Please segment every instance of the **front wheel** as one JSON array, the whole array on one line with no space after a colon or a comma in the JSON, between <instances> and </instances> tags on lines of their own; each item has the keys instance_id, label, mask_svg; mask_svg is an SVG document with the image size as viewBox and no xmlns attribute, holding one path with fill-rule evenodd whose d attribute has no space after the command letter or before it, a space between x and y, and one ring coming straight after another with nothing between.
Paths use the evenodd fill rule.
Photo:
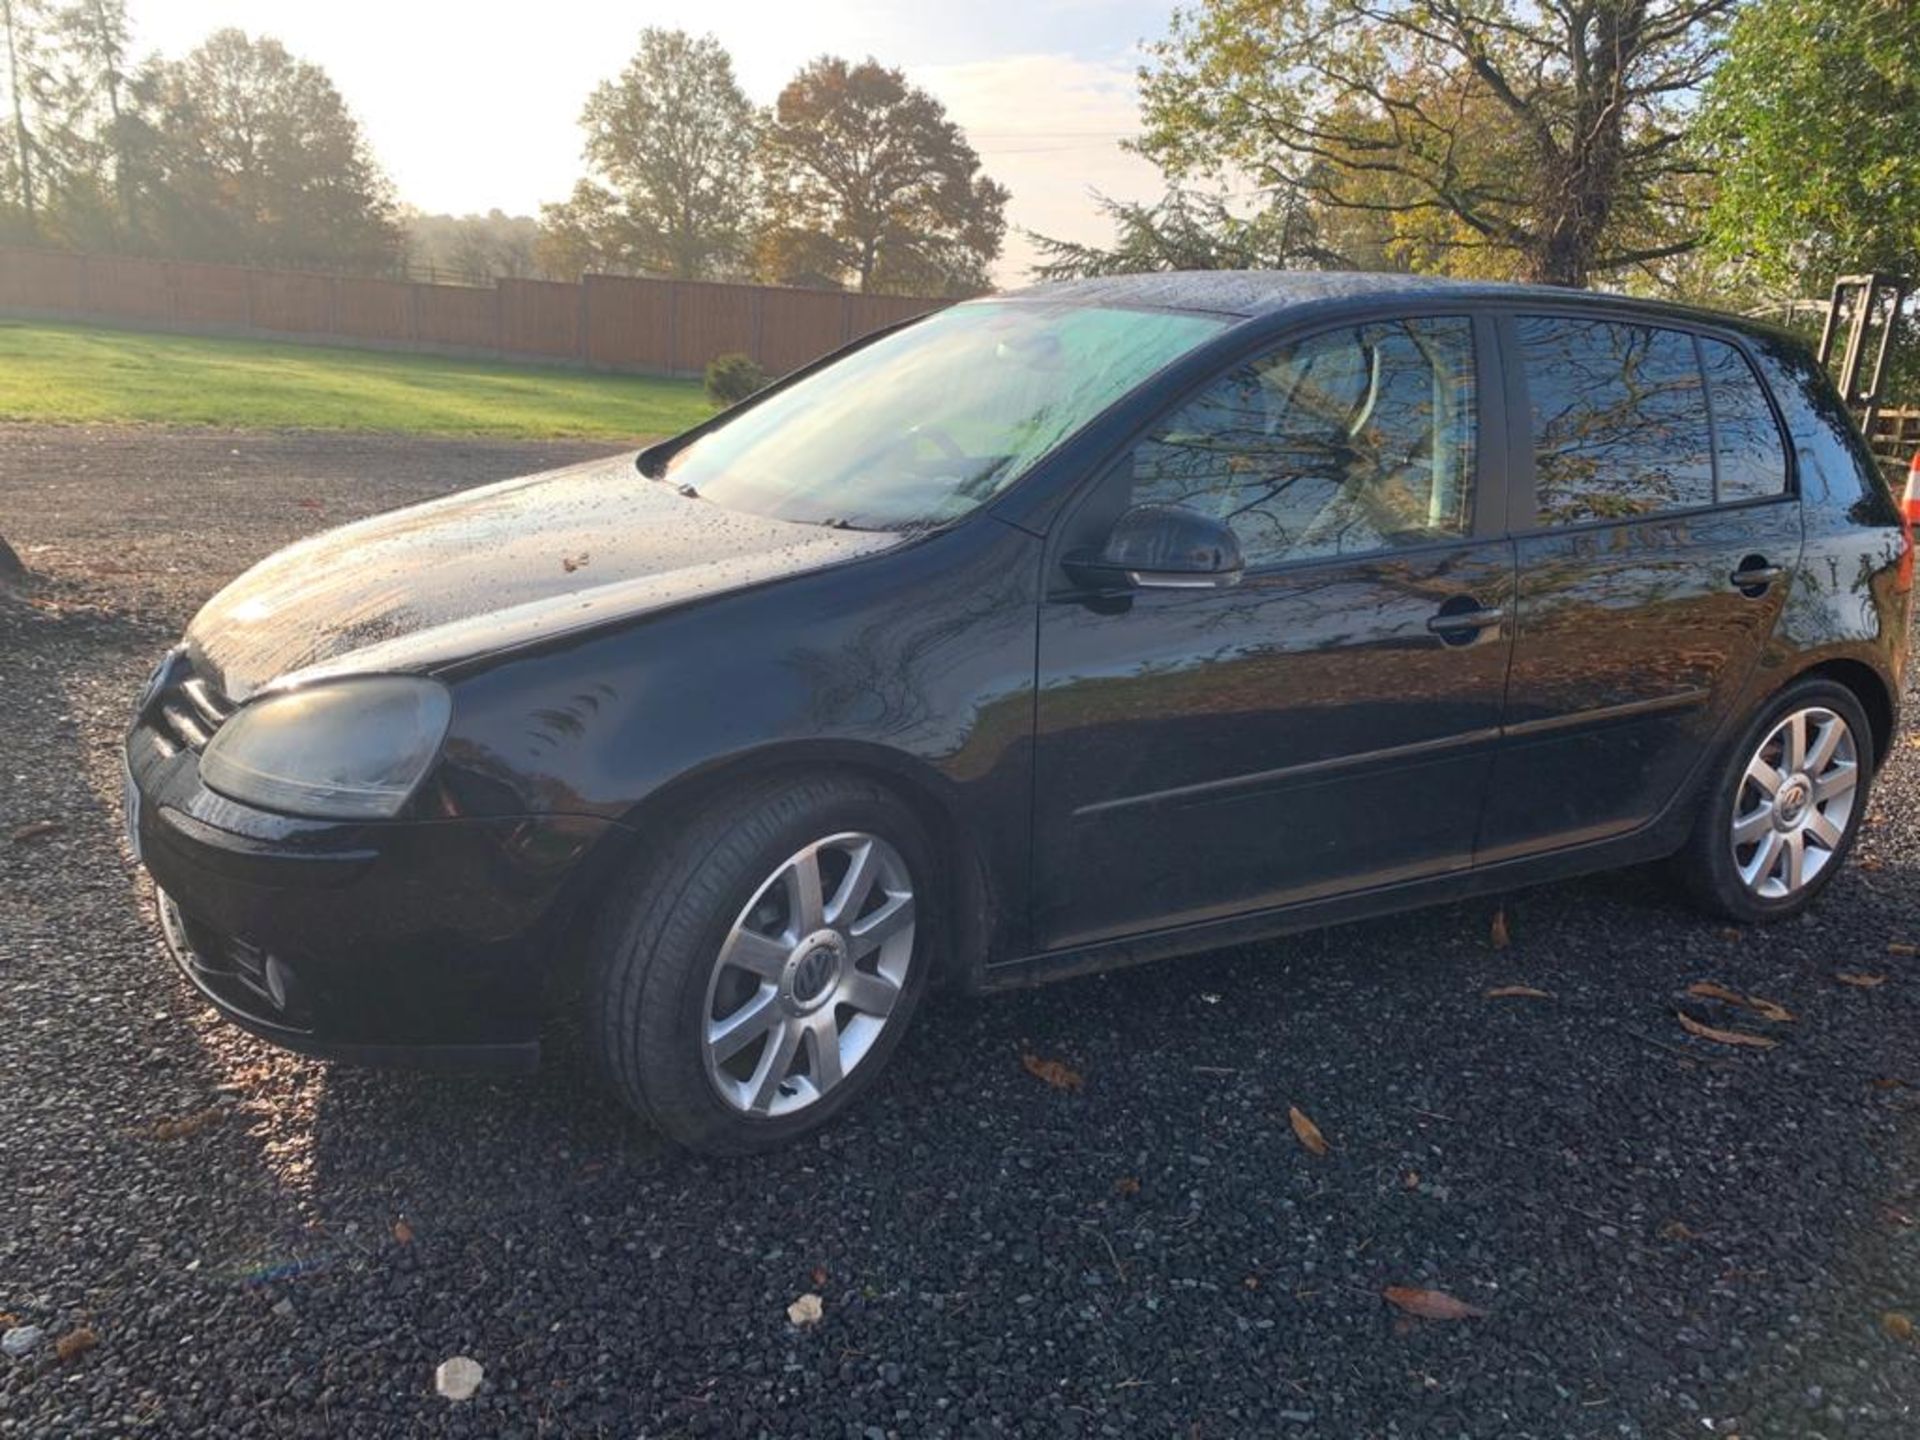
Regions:
<instances>
[{"instance_id":1,"label":"front wheel","mask_svg":"<svg viewBox=\"0 0 1920 1440\"><path fill-rule=\"evenodd\" d=\"M933 850L911 810L886 789L858 777L829 776L737 789L704 808L664 853L643 858L627 894L610 903L593 942L590 1034L617 1091L675 1142L709 1153L738 1154L775 1147L825 1123L872 1084L915 1010L933 964Z\"/></svg>"},{"instance_id":2,"label":"front wheel","mask_svg":"<svg viewBox=\"0 0 1920 1440\"><path fill-rule=\"evenodd\" d=\"M1688 845L1678 858L1682 876L1696 900L1709 911L1744 923L1764 923L1796 916L1830 883L1852 847L1864 814L1875 761L1871 728L1854 693L1834 682L1814 678L1789 687L1760 713L1722 759Z\"/></svg>"}]
</instances>

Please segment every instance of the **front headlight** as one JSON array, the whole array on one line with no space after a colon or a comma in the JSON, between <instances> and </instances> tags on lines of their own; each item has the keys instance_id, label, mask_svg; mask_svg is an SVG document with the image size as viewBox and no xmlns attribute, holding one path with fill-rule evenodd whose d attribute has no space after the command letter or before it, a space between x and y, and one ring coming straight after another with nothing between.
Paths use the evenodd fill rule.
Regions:
<instances>
[{"instance_id":1,"label":"front headlight","mask_svg":"<svg viewBox=\"0 0 1920 1440\"><path fill-rule=\"evenodd\" d=\"M385 819L398 813L433 762L450 721L451 702L447 689L436 681L410 677L371 677L318 683L309 688L268 695L240 708L218 731L201 756L200 777L209 788L236 801L300 816L334 819Z\"/></svg>"}]
</instances>

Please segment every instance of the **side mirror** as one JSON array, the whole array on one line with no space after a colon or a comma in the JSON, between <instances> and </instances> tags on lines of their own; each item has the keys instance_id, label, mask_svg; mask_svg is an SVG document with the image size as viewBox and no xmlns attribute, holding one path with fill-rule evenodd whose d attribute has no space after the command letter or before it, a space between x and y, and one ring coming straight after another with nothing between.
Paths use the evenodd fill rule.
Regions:
<instances>
[{"instance_id":1,"label":"side mirror","mask_svg":"<svg viewBox=\"0 0 1920 1440\"><path fill-rule=\"evenodd\" d=\"M1236 585L1244 574L1244 561L1236 537L1225 523L1182 505L1146 504L1129 509L1119 517L1098 554L1080 553L1064 557L1063 566L1077 583L1095 588L1163 589L1214 589Z\"/></svg>"}]
</instances>

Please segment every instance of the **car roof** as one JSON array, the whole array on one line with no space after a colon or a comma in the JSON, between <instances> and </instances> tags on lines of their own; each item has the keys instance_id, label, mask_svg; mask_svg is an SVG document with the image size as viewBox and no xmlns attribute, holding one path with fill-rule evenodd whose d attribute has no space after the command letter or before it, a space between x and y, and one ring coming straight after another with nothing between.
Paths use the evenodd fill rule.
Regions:
<instances>
[{"instance_id":1,"label":"car roof","mask_svg":"<svg viewBox=\"0 0 1920 1440\"><path fill-rule=\"evenodd\" d=\"M1590 306L1724 326L1775 337L1782 334L1778 327L1749 318L1707 309L1600 292L1548 286L1387 272L1293 270L1224 270L1156 272L1047 283L1010 291L1002 298L1082 305L1183 310L1251 319L1295 308L1404 302L1423 305L1456 299L1462 303L1525 303Z\"/></svg>"}]
</instances>

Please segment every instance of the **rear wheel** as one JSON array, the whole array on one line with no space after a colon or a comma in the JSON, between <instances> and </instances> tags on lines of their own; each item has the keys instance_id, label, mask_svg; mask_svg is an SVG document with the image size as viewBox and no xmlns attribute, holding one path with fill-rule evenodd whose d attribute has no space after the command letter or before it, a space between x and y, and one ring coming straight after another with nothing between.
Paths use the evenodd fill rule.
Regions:
<instances>
[{"instance_id":1,"label":"rear wheel","mask_svg":"<svg viewBox=\"0 0 1920 1440\"><path fill-rule=\"evenodd\" d=\"M1711 912L1747 923L1765 923L1799 914L1830 882L1852 847L1865 810L1874 764L1872 730L1853 692L1834 682L1814 679L1790 686L1761 712L1724 756L1686 850L1678 857L1682 874L1696 900Z\"/></svg>"},{"instance_id":2,"label":"rear wheel","mask_svg":"<svg viewBox=\"0 0 1920 1440\"><path fill-rule=\"evenodd\" d=\"M634 873L630 896L610 903L594 940L590 1034L617 1090L669 1137L691 1148L714 1153L744 1153L781 1144L828 1121L872 1084L911 1018L932 969L933 851L910 809L888 791L862 778L829 776L737 790L704 809L664 854L649 856Z\"/></svg>"}]
</instances>

